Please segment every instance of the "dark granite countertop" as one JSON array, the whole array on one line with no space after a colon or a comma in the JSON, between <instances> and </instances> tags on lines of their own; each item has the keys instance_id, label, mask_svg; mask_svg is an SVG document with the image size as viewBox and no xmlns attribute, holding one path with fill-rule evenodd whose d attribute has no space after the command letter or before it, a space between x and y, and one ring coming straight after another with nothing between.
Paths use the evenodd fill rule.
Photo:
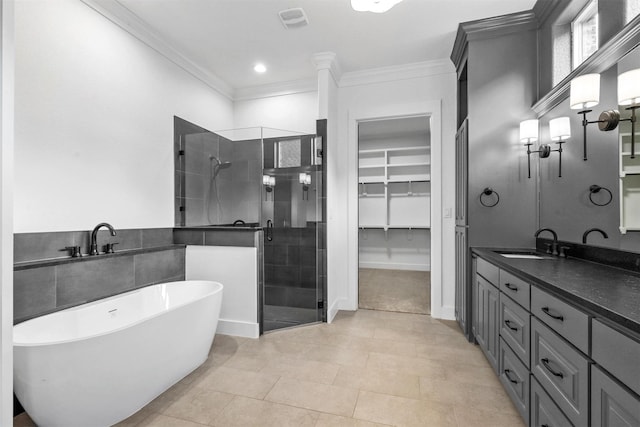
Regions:
<instances>
[{"instance_id":1,"label":"dark granite countertop","mask_svg":"<svg viewBox=\"0 0 640 427\"><path fill-rule=\"evenodd\" d=\"M537 286L598 316L609 320L639 334L640 334L640 274L630 271L576 258L562 258L539 253L545 259L521 259L504 257L498 252L535 252L535 249L472 248L475 254Z\"/></svg>"}]
</instances>

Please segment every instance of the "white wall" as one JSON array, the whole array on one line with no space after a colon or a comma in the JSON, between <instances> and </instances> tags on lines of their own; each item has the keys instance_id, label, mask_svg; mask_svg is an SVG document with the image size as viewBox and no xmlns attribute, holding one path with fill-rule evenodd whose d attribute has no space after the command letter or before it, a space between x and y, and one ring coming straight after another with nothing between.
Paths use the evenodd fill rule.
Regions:
<instances>
[{"instance_id":1,"label":"white wall","mask_svg":"<svg viewBox=\"0 0 640 427\"><path fill-rule=\"evenodd\" d=\"M454 273L454 218L443 218L443 212L454 208L455 176L455 133L456 77L452 64L448 72L384 82L341 87L339 94L339 142L335 147L339 152L334 154L339 160L341 185L333 185L334 193L330 197L349 202L335 206L333 214L337 221L347 226L347 233L332 237L340 241L334 245L333 258L342 264L335 269L339 276L335 278L340 288L340 309L353 310L357 308L357 271L358 261L357 241L358 237L357 226L357 140L355 122L365 118L388 117L412 113L424 113L424 109L438 109L440 115L436 124L432 122L432 227L431 240L436 245L432 247L432 316L454 319L455 290ZM441 134L436 136L436 126ZM329 245L333 239L329 235Z\"/></svg>"},{"instance_id":2,"label":"white wall","mask_svg":"<svg viewBox=\"0 0 640 427\"><path fill-rule=\"evenodd\" d=\"M318 117L318 91L313 91L262 98L234 101L234 128L242 128L260 126L312 134L316 134L316 121Z\"/></svg>"},{"instance_id":3,"label":"white wall","mask_svg":"<svg viewBox=\"0 0 640 427\"><path fill-rule=\"evenodd\" d=\"M14 72L13 68L14 60L14 0L0 0L0 93L0 202L0 340L0 426L10 426L13 422L13 286L13 174L14 136Z\"/></svg>"},{"instance_id":4,"label":"white wall","mask_svg":"<svg viewBox=\"0 0 640 427\"><path fill-rule=\"evenodd\" d=\"M15 167L15 232L86 230L105 220L117 228L168 227L174 225L174 198L173 119L175 115L209 129L225 129L233 126L233 109L232 102L78 0L34 1L16 2L16 144Z\"/></svg>"}]
</instances>

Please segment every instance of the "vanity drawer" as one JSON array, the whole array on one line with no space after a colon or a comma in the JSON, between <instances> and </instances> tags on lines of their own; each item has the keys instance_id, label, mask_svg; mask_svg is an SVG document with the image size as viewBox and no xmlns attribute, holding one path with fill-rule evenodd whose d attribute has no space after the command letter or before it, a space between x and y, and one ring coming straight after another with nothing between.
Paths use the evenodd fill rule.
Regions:
<instances>
[{"instance_id":1,"label":"vanity drawer","mask_svg":"<svg viewBox=\"0 0 640 427\"><path fill-rule=\"evenodd\" d=\"M534 286L531 289L531 314L537 317L584 353L588 355L589 347L589 316L581 311Z\"/></svg>"},{"instance_id":2,"label":"vanity drawer","mask_svg":"<svg viewBox=\"0 0 640 427\"><path fill-rule=\"evenodd\" d=\"M524 309L508 297L502 293L500 295L500 335L509 345L514 352L527 367L531 366L529 358L530 354L530 313Z\"/></svg>"},{"instance_id":3,"label":"vanity drawer","mask_svg":"<svg viewBox=\"0 0 640 427\"><path fill-rule=\"evenodd\" d=\"M500 374L499 378L508 394L527 425L529 424L529 404L530 376L528 368L521 362L515 354L505 342L501 339L500 348Z\"/></svg>"},{"instance_id":4,"label":"vanity drawer","mask_svg":"<svg viewBox=\"0 0 640 427\"><path fill-rule=\"evenodd\" d=\"M539 382L575 426L588 426L589 410L589 362L585 356L575 349L559 336L533 316L531 322L531 371Z\"/></svg>"},{"instance_id":5,"label":"vanity drawer","mask_svg":"<svg viewBox=\"0 0 640 427\"><path fill-rule=\"evenodd\" d=\"M592 319L592 357L594 361L620 380L628 387L636 393L640 395L640 343L595 319Z\"/></svg>"},{"instance_id":6,"label":"vanity drawer","mask_svg":"<svg viewBox=\"0 0 640 427\"><path fill-rule=\"evenodd\" d=\"M523 307L528 310L530 309L530 284L527 282L501 269L499 278L500 282L500 290L506 294Z\"/></svg>"},{"instance_id":7,"label":"vanity drawer","mask_svg":"<svg viewBox=\"0 0 640 427\"><path fill-rule=\"evenodd\" d=\"M557 427L574 427L571 423L543 389L535 378L531 377L531 414L530 427L537 427L550 426Z\"/></svg>"},{"instance_id":8,"label":"vanity drawer","mask_svg":"<svg viewBox=\"0 0 640 427\"><path fill-rule=\"evenodd\" d=\"M498 287L499 283L499 268L483 259L478 257L476 265L476 272L492 284L493 286Z\"/></svg>"},{"instance_id":9,"label":"vanity drawer","mask_svg":"<svg viewBox=\"0 0 640 427\"><path fill-rule=\"evenodd\" d=\"M591 426L596 427L625 426L640 426L640 399L607 375L595 365L592 365L591 416Z\"/></svg>"}]
</instances>

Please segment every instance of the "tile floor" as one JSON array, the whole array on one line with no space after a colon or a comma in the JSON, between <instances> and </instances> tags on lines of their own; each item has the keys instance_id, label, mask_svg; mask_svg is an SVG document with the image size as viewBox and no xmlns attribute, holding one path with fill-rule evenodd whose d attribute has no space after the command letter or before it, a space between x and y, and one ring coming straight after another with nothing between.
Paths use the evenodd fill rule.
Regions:
<instances>
[{"instance_id":1,"label":"tile floor","mask_svg":"<svg viewBox=\"0 0 640 427\"><path fill-rule=\"evenodd\" d=\"M421 314L430 314L430 271L391 270L381 269L359 268L359 308Z\"/></svg>"},{"instance_id":2,"label":"tile floor","mask_svg":"<svg viewBox=\"0 0 640 427\"><path fill-rule=\"evenodd\" d=\"M455 322L434 320L430 316L367 310L340 312L332 324L319 324L274 332L255 340L220 335L216 336L209 358L203 365L137 413L116 427L145 426L161 427L306 426L456 426L520 427L524 425L495 375L478 347L466 342ZM26 427L34 425L23 415L16 419L14 426Z\"/></svg>"}]
</instances>

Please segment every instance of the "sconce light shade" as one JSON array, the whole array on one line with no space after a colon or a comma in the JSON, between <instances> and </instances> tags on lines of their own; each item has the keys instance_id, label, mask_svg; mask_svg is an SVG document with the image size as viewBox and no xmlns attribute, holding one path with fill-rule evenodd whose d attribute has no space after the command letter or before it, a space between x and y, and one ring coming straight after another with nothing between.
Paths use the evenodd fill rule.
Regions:
<instances>
[{"instance_id":1,"label":"sconce light shade","mask_svg":"<svg viewBox=\"0 0 640 427\"><path fill-rule=\"evenodd\" d=\"M299 183L305 185L310 185L311 183L311 175L307 173L299 173Z\"/></svg>"},{"instance_id":2,"label":"sconce light shade","mask_svg":"<svg viewBox=\"0 0 640 427\"><path fill-rule=\"evenodd\" d=\"M527 120L520 122L520 141L523 143L528 144L536 142L538 139L538 119L533 119L531 120Z\"/></svg>"},{"instance_id":3,"label":"sconce light shade","mask_svg":"<svg viewBox=\"0 0 640 427\"><path fill-rule=\"evenodd\" d=\"M618 104L625 106L640 104L640 68L623 73L618 76Z\"/></svg>"},{"instance_id":4,"label":"sconce light shade","mask_svg":"<svg viewBox=\"0 0 640 427\"><path fill-rule=\"evenodd\" d=\"M595 106L599 103L600 87L600 74L586 74L573 79L570 84L570 108L584 110Z\"/></svg>"},{"instance_id":5,"label":"sconce light shade","mask_svg":"<svg viewBox=\"0 0 640 427\"><path fill-rule=\"evenodd\" d=\"M270 185L270 176L268 175L263 175L263 185L268 186Z\"/></svg>"},{"instance_id":6,"label":"sconce light shade","mask_svg":"<svg viewBox=\"0 0 640 427\"><path fill-rule=\"evenodd\" d=\"M549 121L550 136L552 141L565 141L571 137L570 121L569 117L559 117Z\"/></svg>"}]
</instances>

